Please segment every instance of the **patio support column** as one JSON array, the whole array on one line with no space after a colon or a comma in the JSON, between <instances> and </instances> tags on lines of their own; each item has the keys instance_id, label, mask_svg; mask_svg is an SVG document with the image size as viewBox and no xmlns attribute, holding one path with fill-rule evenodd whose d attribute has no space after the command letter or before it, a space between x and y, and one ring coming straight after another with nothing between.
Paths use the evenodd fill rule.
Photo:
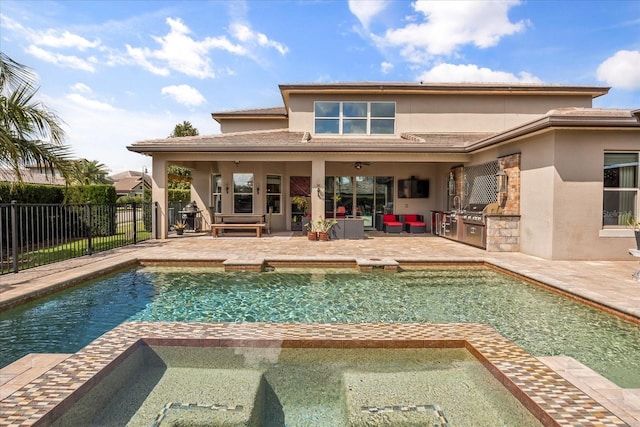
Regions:
<instances>
[{"instance_id":1,"label":"patio support column","mask_svg":"<svg viewBox=\"0 0 640 427\"><path fill-rule=\"evenodd\" d=\"M312 159L311 186L311 213L313 221L317 221L320 217L324 218L325 212L325 206L324 202L325 196L325 161L318 159Z\"/></svg>"},{"instance_id":2,"label":"patio support column","mask_svg":"<svg viewBox=\"0 0 640 427\"><path fill-rule=\"evenodd\" d=\"M158 230L158 235L159 239L166 239L168 234L168 211L167 168L168 164L167 160L156 155L157 156L153 156L152 169L152 200L158 203L158 208L157 223L153 224L154 229Z\"/></svg>"}]
</instances>

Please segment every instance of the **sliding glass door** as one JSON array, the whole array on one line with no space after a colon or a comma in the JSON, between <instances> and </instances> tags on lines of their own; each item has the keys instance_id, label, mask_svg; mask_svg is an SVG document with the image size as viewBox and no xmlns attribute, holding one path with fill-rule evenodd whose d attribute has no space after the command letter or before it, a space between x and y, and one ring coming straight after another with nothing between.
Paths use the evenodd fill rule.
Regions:
<instances>
[{"instance_id":1,"label":"sliding glass door","mask_svg":"<svg viewBox=\"0 0 640 427\"><path fill-rule=\"evenodd\" d=\"M360 217L364 219L365 228L373 228L376 224L376 214L381 214L393 211L393 177L357 176L341 176L337 177L327 176L325 184L325 214L327 218Z\"/></svg>"}]
</instances>

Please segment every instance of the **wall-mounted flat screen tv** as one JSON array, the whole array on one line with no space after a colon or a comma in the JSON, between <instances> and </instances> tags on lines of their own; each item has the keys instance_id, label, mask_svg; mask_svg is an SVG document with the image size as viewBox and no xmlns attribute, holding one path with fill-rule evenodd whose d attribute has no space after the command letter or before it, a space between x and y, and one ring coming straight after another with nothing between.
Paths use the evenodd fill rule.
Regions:
<instances>
[{"instance_id":1,"label":"wall-mounted flat screen tv","mask_svg":"<svg viewBox=\"0 0 640 427\"><path fill-rule=\"evenodd\" d=\"M429 198L429 180L421 180L413 177L409 179L398 180L398 198Z\"/></svg>"}]
</instances>

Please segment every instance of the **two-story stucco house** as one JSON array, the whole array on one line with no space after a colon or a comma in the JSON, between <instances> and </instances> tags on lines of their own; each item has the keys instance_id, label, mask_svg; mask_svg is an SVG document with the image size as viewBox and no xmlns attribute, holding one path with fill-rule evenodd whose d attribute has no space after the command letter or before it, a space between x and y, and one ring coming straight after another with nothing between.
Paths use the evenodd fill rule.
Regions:
<instances>
[{"instance_id":1,"label":"two-story stucco house","mask_svg":"<svg viewBox=\"0 0 640 427\"><path fill-rule=\"evenodd\" d=\"M364 229L381 229L382 214L419 214L425 217L427 231L496 251L515 251L550 259L630 259L628 248L636 247L632 230L625 226L628 217L638 218L640 210L639 178L640 132L640 110L592 109L592 99L606 94L609 88L565 85L368 83L280 84L283 107L212 113L222 132L218 135L149 140L134 143L127 149L153 156L153 198L159 205L158 225L161 239L167 237L167 166L175 163L192 169L192 198L206 208L203 222L211 224L214 213L249 215L271 213L271 230L297 230L305 213L313 218L337 216L341 212L348 217L361 219ZM309 212L304 212L291 200L296 196L307 196L310 202Z\"/></svg>"}]
</instances>

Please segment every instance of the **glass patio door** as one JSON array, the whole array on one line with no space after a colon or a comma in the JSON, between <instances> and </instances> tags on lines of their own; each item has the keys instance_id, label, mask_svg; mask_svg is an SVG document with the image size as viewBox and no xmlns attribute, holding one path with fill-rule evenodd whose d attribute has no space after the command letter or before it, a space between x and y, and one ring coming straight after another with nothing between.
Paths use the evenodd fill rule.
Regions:
<instances>
[{"instance_id":1,"label":"glass patio door","mask_svg":"<svg viewBox=\"0 0 640 427\"><path fill-rule=\"evenodd\" d=\"M363 217L365 228L372 228L376 226L376 214L380 214L393 212L393 177L357 176L343 176L339 177L327 176L326 181L325 214L326 218L357 217Z\"/></svg>"},{"instance_id":2,"label":"glass patio door","mask_svg":"<svg viewBox=\"0 0 640 427\"><path fill-rule=\"evenodd\" d=\"M359 176L355 178L356 182L355 203L356 208L355 209L354 215L364 219L364 228L371 228L374 226L375 200L375 177L367 177Z\"/></svg>"}]
</instances>

